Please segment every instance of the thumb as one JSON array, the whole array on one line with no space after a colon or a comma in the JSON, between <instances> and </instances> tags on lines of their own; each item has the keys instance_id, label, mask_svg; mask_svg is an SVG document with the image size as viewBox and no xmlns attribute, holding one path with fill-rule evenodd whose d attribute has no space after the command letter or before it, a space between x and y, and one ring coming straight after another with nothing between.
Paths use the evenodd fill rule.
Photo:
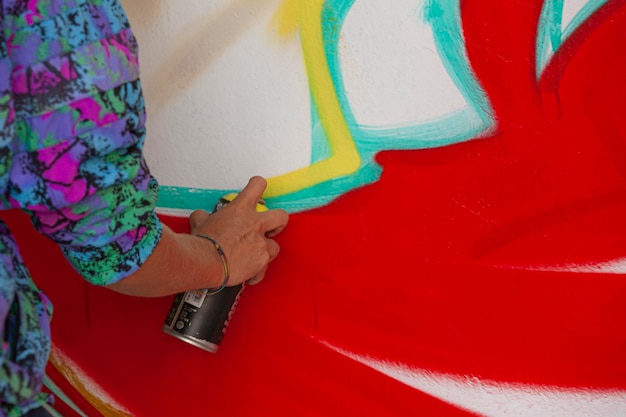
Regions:
<instances>
[{"instance_id":1,"label":"thumb","mask_svg":"<svg viewBox=\"0 0 626 417\"><path fill-rule=\"evenodd\" d=\"M189 221L191 229L193 230L200 225L207 221L207 220L210 216L210 215L207 211L201 210L196 210L191 213L191 214L189 218Z\"/></svg>"}]
</instances>

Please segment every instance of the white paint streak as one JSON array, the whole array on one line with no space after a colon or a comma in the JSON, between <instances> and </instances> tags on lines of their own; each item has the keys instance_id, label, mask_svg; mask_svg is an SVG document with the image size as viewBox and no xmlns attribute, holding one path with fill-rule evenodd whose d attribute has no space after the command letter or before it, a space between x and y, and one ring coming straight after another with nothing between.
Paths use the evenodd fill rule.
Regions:
<instances>
[{"instance_id":1,"label":"white paint streak","mask_svg":"<svg viewBox=\"0 0 626 417\"><path fill-rule=\"evenodd\" d=\"M613 260L608 262L600 263L593 265L583 266L579 266L579 268L586 268L581 270L583 272L587 271L590 272L607 273L622 274L626 274L626 258L620 258L622 259Z\"/></svg>"},{"instance_id":2,"label":"white paint streak","mask_svg":"<svg viewBox=\"0 0 626 417\"><path fill-rule=\"evenodd\" d=\"M410 367L406 365L372 358L368 356L347 351L322 340L318 341L336 352L417 390L421 391L464 410L488 417L514 416L519 417L613 417L626 416L626 391L612 390L579 389L508 383L484 380L477 378L443 374Z\"/></svg>"},{"instance_id":3,"label":"white paint streak","mask_svg":"<svg viewBox=\"0 0 626 417\"><path fill-rule=\"evenodd\" d=\"M555 272L570 272L596 274L626 274L626 257L618 259L602 262L583 264L530 265L496 265L497 268L523 270L532 271Z\"/></svg>"}]
</instances>

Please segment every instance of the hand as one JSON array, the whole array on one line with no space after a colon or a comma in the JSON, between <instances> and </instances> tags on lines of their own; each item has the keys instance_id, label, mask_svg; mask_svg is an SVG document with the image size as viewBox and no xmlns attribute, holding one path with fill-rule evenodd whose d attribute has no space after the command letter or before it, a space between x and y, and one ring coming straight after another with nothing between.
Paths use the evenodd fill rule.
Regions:
<instances>
[{"instance_id":1,"label":"hand","mask_svg":"<svg viewBox=\"0 0 626 417\"><path fill-rule=\"evenodd\" d=\"M281 232L286 226L288 222L288 214L283 210L277 209L260 212L256 212L256 205L268 185L264 178L257 176L252 178L244 189L239 193L235 199L217 212L213 214L200 210L194 211L190 216L191 234L203 234L212 237L221 245L226 257L229 269L229 277L228 286L233 286L246 281L250 284L256 284L264 278L268 265L278 254L280 250L279 245L272 238Z\"/></svg>"}]
</instances>

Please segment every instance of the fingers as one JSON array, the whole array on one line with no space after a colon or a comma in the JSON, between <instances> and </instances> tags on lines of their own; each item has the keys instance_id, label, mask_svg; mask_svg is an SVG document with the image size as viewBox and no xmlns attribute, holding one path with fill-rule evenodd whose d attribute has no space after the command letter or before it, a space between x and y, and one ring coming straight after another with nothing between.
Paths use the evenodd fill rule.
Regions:
<instances>
[{"instance_id":1,"label":"fingers","mask_svg":"<svg viewBox=\"0 0 626 417\"><path fill-rule=\"evenodd\" d=\"M281 209L273 209L263 214L263 230L265 233L266 237L270 238L275 236L279 234L287 225L289 217L286 211Z\"/></svg>"},{"instance_id":2,"label":"fingers","mask_svg":"<svg viewBox=\"0 0 626 417\"><path fill-rule=\"evenodd\" d=\"M261 200L263 192L267 189L267 182L263 177L255 176L250 179L248 183L235 199L236 200L245 205L256 207L257 203ZM286 226L288 222L288 216L287 211L276 209L264 212L262 230L267 237L273 237L280 233Z\"/></svg>"},{"instance_id":3,"label":"fingers","mask_svg":"<svg viewBox=\"0 0 626 417\"><path fill-rule=\"evenodd\" d=\"M267 247L269 259L266 265L253 277L246 281L248 284L253 285L257 284L263 280L270 262L276 258L280 252L280 248L278 244L274 241L270 239L267 239L268 249Z\"/></svg>"},{"instance_id":4,"label":"fingers","mask_svg":"<svg viewBox=\"0 0 626 417\"><path fill-rule=\"evenodd\" d=\"M261 200L263 192L267 189L267 181L263 177L255 176L250 179L248 183L244 188L233 201L238 201L243 204L251 206L255 208L258 201Z\"/></svg>"},{"instance_id":5,"label":"fingers","mask_svg":"<svg viewBox=\"0 0 626 417\"><path fill-rule=\"evenodd\" d=\"M269 259L268 263L274 260L278 255L280 251L280 247L277 242L271 239L267 239L268 245L268 249Z\"/></svg>"},{"instance_id":6,"label":"fingers","mask_svg":"<svg viewBox=\"0 0 626 417\"><path fill-rule=\"evenodd\" d=\"M248 279L246 283L250 285L255 285L259 283L264 279L266 270L267 270L267 267L260 272L252 278Z\"/></svg>"},{"instance_id":7,"label":"fingers","mask_svg":"<svg viewBox=\"0 0 626 417\"><path fill-rule=\"evenodd\" d=\"M262 200L262 196L268 186L264 177L256 176L251 178L246 186L237 195L233 200L217 213L211 214L203 210L195 210L189 217L192 233L203 233L213 236L219 240L230 263L229 268L232 285L246 281L251 284L255 284L263 280L268 266L278 255L280 251L279 245L273 238L287 226L289 216L286 211L281 209L262 211L257 210L257 204Z\"/></svg>"}]
</instances>

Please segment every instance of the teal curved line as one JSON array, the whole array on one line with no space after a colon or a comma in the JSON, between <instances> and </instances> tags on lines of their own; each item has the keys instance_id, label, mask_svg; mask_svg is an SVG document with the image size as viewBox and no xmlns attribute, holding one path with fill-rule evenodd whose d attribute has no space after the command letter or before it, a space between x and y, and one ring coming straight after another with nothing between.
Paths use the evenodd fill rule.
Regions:
<instances>
[{"instance_id":1,"label":"teal curved line","mask_svg":"<svg viewBox=\"0 0 626 417\"><path fill-rule=\"evenodd\" d=\"M545 0L539 20L536 47L536 75L539 79L553 55L557 52L567 38L591 16L601 7L606 4L609 0L589 0L576 14L563 30L562 23L564 3L565 0Z\"/></svg>"},{"instance_id":2,"label":"teal curved line","mask_svg":"<svg viewBox=\"0 0 626 417\"><path fill-rule=\"evenodd\" d=\"M460 12L460 5L458 0L430 0L429 4L425 9L425 18L431 25L437 50L448 73L470 107L470 111L474 112L476 117L482 121L484 131L473 130L467 133L472 136L487 132L495 127L495 117L487 96L478 81L467 56L465 40L462 31L462 24ZM455 138L460 142L468 138L460 136Z\"/></svg>"},{"instance_id":3,"label":"teal curved line","mask_svg":"<svg viewBox=\"0 0 626 417\"><path fill-rule=\"evenodd\" d=\"M347 97L343 82L338 50L340 33L348 13L355 0L328 0L324 3L321 19L324 46L330 72L343 113L361 158L361 165L355 173L330 180L290 194L267 199L268 207L280 207L290 212L296 212L324 205L350 190L375 182L380 178L382 169L375 161L375 154L383 150L423 149L444 146L469 140L485 134L495 127L495 119L488 99L472 70L465 52L465 43L462 33L459 0L428 0L423 10L425 20L431 25L437 50L448 73L468 104L468 108L428 122L411 125L379 127L358 125ZM200 208L210 209L223 194L238 190L215 190L168 186L162 186L159 199L159 207L189 210ZM312 163L330 156L329 142L314 106L312 106Z\"/></svg>"},{"instance_id":4,"label":"teal curved line","mask_svg":"<svg viewBox=\"0 0 626 417\"><path fill-rule=\"evenodd\" d=\"M486 133L495 127L495 118L486 94L478 82L467 57L461 22L459 0L429 0L423 10L424 17L432 28L436 47L443 64L455 85L470 107L441 118L434 119L426 123L378 127L359 125L349 104L342 78L338 50L339 32L325 31L324 43L331 73L348 125L363 159L367 156L373 159L373 152L395 149L399 150L429 148L461 142ZM344 21L348 10L354 1L335 0L328 3L333 3L335 14L327 18L330 22Z\"/></svg>"},{"instance_id":5,"label":"teal curved line","mask_svg":"<svg viewBox=\"0 0 626 417\"><path fill-rule=\"evenodd\" d=\"M81 417L88 417L71 399L48 375L44 375L44 385L59 399L60 399L68 406L77 414ZM61 417L61 415L55 410L48 406L44 406L49 413L53 415L53 417Z\"/></svg>"},{"instance_id":6,"label":"teal curved line","mask_svg":"<svg viewBox=\"0 0 626 417\"><path fill-rule=\"evenodd\" d=\"M562 33L561 29L562 23L562 13L564 0L546 0L543 5L538 24L538 31L536 41L535 69L536 77L539 78L551 56L552 52L560 47L562 39Z\"/></svg>"},{"instance_id":7,"label":"teal curved line","mask_svg":"<svg viewBox=\"0 0 626 417\"><path fill-rule=\"evenodd\" d=\"M487 96L478 82L469 62L462 30L459 0L429 0L423 10L425 19L432 27L436 47L443 64L452 80L470 107L424 123L389 126L365 126L358 123L350 106L343 82L338 50L340 31L324 30L324 43L331 74L347 122L363 161L362 167L353 175L353 179L359 182L356 186L363 185L378 180L381 170L376 164L374 158L376 153L383 150L391 150L424 149L444 146L465 141L485 134L495 128L495 118ZM326 2L323 19L334 25L345 20L348 12L355 1L332 0Z\"/></svg>"}]
</instances>

